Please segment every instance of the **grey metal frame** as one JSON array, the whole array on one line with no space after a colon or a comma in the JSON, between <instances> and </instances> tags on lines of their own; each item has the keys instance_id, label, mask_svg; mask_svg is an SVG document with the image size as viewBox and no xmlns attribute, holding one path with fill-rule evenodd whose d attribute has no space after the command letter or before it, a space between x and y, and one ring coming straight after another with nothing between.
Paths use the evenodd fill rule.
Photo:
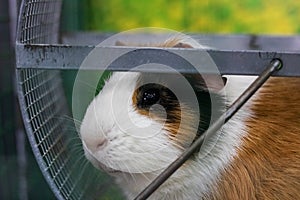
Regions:
<instances>
[{"instance_id":1,"label":"grey metal frame","mask_svg":"<svg viewBox=\"0 0 300 200\"><path fill-rule=\"evenodd\" d=\"M73 142L70 142L77 136L71 130L74 126L66 116L70 116L61 81L60 70L78 69L85 57L93 50L98 48L112 55L118 55L125 51L132 51L139 55L110 66L108 69L113 71L117 70L124 71L130 70L139 61L146 60L148 56L160 55L161 62L168 58L166 49L158 48L109 47L96 47L98 43L111 36L111 34L77 33L65 35L62 39L63 43L59 44L59 21L61 9L61 0L23 0L20 13L16 45L17 78L18 94L24 123L31 146L41 170L52 190L58 199L93 199L95 196L87 196L88 191L98 191L102 184L97 182L95 176L96 172L89 166L78 167L79 163ZM281 60L284 66L276 75L281 76L300 76L300 37L296 36L279 37L271 36L221 35L193 35L191 37L212 48L206 50L214 60L222 74L259 75L274 58ZM183 67L180 62L170 61L169 64L176 70L183 73L195 73L195 69ZM194 49L172 49L172 52L176 52L182 55L191 57L196 56L198 52L204 50ZM96 69L100 70L107 67L100 64L96 66L87 66L89 70ZM147 70L154 72L168 72L156 68ZM270 71L265 77L271 75Z\"/></svg>"},{"instance_id":2,"label":"grey metal frame","mask_svg":"<svg viewBox=\"0 0 300 200\"><path fill-rule=\"evenodd\" d=\"M300 76L300 67L297 66L300 61L300 36L268 36L234 35L190 35L202 44L211 47L210 49L198 50L200 49L172 49L172 52L177 53L185 57L194 57L198 55L199 51L207 51L216 64L221 74L234 75L258 75L269 62L275 58L281 59L285 67L276 75L281 76ZM93 50L97 50L103 52L107 55L120 55L124 52L133 51L137 49L135 47L95 46L99 43L111 35L109 34L86 34L85 38L82 33L80 34L67 35L63 40L65 44L17 44L16 52L17 54L17 64L18 68L60 69L78 69L88 54ZM147 56L154 56L159 52L162 58L161 62L169 58L163 54L167 54L166 48L155 48L151 54L144 55L145 48L139 48L139 60L147 59ZM127 71L131 69L137 59L130 59L117 65L110 66L109 70ZM198 73L195 69L190 69L183 67L180 63L174 62L171 67L180 73ZM99 64L92 66L88 66L84 69L105 69L106 66ZM159 69L148 70L155 72L167 72L163 71ZM112 57L106 57L109 61ZM145 35L144 39L147 39Z\"/></svg>"}]
</instances>

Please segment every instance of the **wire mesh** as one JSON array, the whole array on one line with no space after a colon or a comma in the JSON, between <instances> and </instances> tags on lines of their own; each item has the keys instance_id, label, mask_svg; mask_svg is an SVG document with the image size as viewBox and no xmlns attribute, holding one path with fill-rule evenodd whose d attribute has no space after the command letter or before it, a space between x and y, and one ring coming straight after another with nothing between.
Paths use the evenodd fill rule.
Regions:
<instances>
[{"instance_id":1,"label":"wire mesh","mask_svg":"<svg viewBox=\"0 0 300 200\"><path fill-rule=\"evenodd\" d=\"M41 170L48 183L58 199L95 199L101 197L101 193L108 188L104 185L109 185L110 181L91 166L84 158L80 140L74 124L70 117L59 70L42 70L29 68L27 69L17 69L18 94L19 98L24 122L28 137ZM17 43L22 44L51 44L58 43L59 37L59 22L62 0L24 0L21 7L18 26Z\"/></svg>"},{"instance_id":2,"label":"wire mesh","mask_svg":"<svg viewBox=\"0 0 300 200\"><path fill-rule=\"evenodd\" d=\"M23 1L22 8L20 13L19 28L18 40L22 43L26 44L41 43L45 44L49 43L49 44L57 42L59 37L59 23L61 8L62 0L29 0Z\"/></svg>"}]
</instances>

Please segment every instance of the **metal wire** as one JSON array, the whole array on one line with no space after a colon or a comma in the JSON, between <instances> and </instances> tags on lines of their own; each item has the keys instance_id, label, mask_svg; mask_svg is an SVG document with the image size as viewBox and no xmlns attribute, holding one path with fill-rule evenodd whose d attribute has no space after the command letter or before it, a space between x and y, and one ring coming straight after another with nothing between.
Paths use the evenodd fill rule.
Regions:
<instances>
[{"instance_id":1,"label":"metal wire","mask_svg":"<svg viewBox=\"0 0 300 200\"><path fill-rule=\"evenodd\" d=\"M22 2L22 10L20 14L19 23L19 31L17 40L21 43L26 44L50 44L57 43L59 34L59 23L61 8L62 0L28 0Z\"/></svg>"},{"instance_id":2,"label":"metal wire","mask_svg":"<svg viewBox=\"0 0 300 200\"><path fill-rule=\"evenodd\" d=\"M182 155L171 164L155 179L134 199L137 200L142 200L146 199L175 172L184 162L188 160L190 156L194 154L201 146L206 136L214 133L218 131L224 123L226 123L247 101L265 82L274 72L279 70L282 66L282 62L276 59L272 61L260 75L246 90L229 108L218 120L209 127L207 131L194 142Z\"/></svg>"},{"instance_id":3,"label":"metal wire","mask_svg":"<svg viewBox=\"0 0 300 200\"><path fill-rule=\"evenodd\" d=\"M105 183L101 182L101 178L97 180L100 176L98 170L94 169L86 160L84 163L83 151L80 146L81 142L77 134L75 126L70 120L68 107L64 93L60 71L55 70L21 69L17 68L18 95L24 123L29 140L35 156L42 172L52 190L58 199L95 199L96 196L100 197L99 192ZM59 37L59 22L62 0L24 0L21 7L18 25L17 44L25 44L29 45L36 44L53 44L58 43Z\"/></svg>"}]
</instances>

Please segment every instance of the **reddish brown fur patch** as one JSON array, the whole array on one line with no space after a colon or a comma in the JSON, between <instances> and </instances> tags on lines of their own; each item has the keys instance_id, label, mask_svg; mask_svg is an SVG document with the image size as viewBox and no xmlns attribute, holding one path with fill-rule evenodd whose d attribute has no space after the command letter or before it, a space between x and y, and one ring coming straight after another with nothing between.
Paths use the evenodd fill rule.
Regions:
<instances>
[{"instance_id":1,"label":"reddish brown fur patch","mask_svg":"<svg viewBox=\"0 0 300 200\"><path fill-rule=\"evenodd\" d=\"M191 108L186 107L182 106L184 107L177 109L171 113L169 113L173 116L177 116L177 118L176 122L169 122L167 121L165 125L165 130L169 132L169 137L171 141L174 141L174 145L178 147L183 150L189 146L194 139L196 135L197 127L198 122L194 119L196 119L196 116L191 112ZM191 133L195 133L194 135Z\"/></svg>"},{"instance_id":2,"label":"reddish brown fur patch","mask_svg":"<svg viewBox=\"0 0 300 200\"><path fill-rule=\"evenodd\" d=\"M165 117L150 111L146 109L142 109L137 107L139 96L139 89L136 89L133 94L132 98L133 104L133 106L139 114L143 115L152 119L160 123L164 123L164 130L168 131L168 136L173 143L174 145L183 150L185 148L192 142L195 136L191 135L191 133L196 132L197 128L195 118L190 108L182 108L178 105L174 105L174 106L171 111L168 111L168 115L173 117L171 118L173 119L167 119L161 117ZM166 96L162 97L165 98L169 98ZM181 121L183 117L184 121Z\"/></svg>"},{"instance_id":3,"label":"reddish brown fur patch","mask_svg":"<svg viewBox=\"0 0 300 200\"><path fill-rule=\"evenodd\" d=\"M254 114L252 118L247 121L247 130L249 134L243 139L243 143L239 150L237 156L223 174L214 191L211 191L211 195L210 199L228 199L232 200L239 199L276 199L280 200L289 199L300 199L300 78L271 78L259 93L251 108Z\"/></svg>"}]
</instances>

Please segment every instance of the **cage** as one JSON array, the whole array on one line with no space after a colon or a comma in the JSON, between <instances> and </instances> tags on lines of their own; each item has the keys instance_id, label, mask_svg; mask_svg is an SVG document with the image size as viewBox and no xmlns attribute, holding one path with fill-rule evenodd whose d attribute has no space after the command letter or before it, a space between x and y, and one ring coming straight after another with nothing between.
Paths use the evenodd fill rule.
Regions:
<instances>
[{"instance_id":1,"label":"cage","mask_svg":"<svg viewBox=\"0 0 300 200\"><path fill-rule=\"evenodd\" d=\"M58 199L96 199L106 195L103 194L110 190L114 190L111 179L97 170L88 163L77 158L80 153L80 140L77 134L74 122L71 119L70 107L67 102L61 76L61 70L77 70L88 53L95 48L95 44L110 36L109 34L81 33L74 33L66 35L60 35L59 26L62 0L23 0L20 11L16 46L17 78L18 94L24 123L30 143L37 161L44 176L52 190ZM277 37L273 36L259 36L233 35L229 36L215 35L192 35L198 40L207 41L205 45L215 47L207 50L216 63L221 74L259 75L265 65L275 58L280 59L284 64L284 68L277 73L278 76L300 76L300 68L293 67L300 61L299 50L300 38L296 36ZM108 70L129 70L135 61L135 59L130 59L109 67ZM180 73L194 73L192 69L182 68L174 62L172 64ZM197 50L190 50L176 49L175 51L193 56ZM114 48L113 51L123 51L129 48ZM95 66L88 66L89 69L95 69ZM168 57L161 56L162 61ZM158 68L153 71L161 72ZM142 55L136 59L143 59ZM153 52L157 51L161 48L157 48ZM110 47L105 50L110 51Z\"/></svg>"}]
</instances>

